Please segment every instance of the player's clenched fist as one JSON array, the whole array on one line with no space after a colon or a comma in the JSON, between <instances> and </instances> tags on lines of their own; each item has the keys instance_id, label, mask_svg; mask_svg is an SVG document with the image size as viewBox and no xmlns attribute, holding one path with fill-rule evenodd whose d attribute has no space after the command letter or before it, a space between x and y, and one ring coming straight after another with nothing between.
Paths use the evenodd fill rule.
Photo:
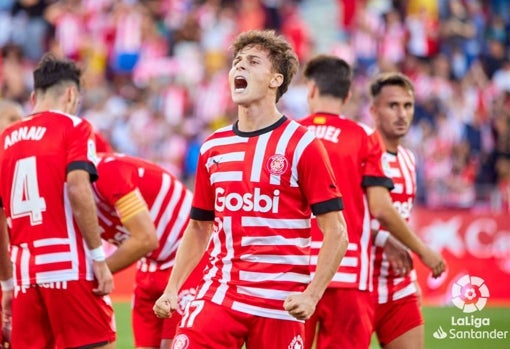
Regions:
<instances>
[{"instance_id":1,"label":"player's clenched fist","mask_svg":"<svg viewBox=\"0 0 510 349\"><path fill-rule=\"evenodd\" d=\"M178 306L178 298L176 294L167 293L163 293L163 294L155 303L153 307L153 311L158 318L167 318L171 317L172 312L176 310Z\"/></svg>"},{"instance_id":2,"label":"player's clenched fist","mask_svg":"<svg viewBox=\"0 0 510 349\"><path fill-rule=\"evenodd\" d=\"M284 309L289 312L289 314L299 320L306 320L310 318L315 311L316 303L311 296L304 293L300 293L298 294L294 294L287 297L284 302Z\"/></svg>"}]
</instances>

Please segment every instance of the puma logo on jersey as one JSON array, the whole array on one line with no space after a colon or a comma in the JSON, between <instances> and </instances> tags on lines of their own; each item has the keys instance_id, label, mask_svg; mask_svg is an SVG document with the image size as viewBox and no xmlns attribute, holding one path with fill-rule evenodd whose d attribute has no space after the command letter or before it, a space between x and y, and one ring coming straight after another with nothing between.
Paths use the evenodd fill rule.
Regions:
<instances>
[{"instance_id":1,"label":"puma logo on jersey","mask_svg":"<svg viewBox=\"0 0 510 349\"><path fill-rule=\"evenodd\" d=\"M21 127L18 129L13 131L8 135L6 136L4 146L4 150L16 143L22 140L33 140L37 141L42 139L46 131L46 127L40 127L32 126L30 127Z\"/></svg>"}]
</instances>

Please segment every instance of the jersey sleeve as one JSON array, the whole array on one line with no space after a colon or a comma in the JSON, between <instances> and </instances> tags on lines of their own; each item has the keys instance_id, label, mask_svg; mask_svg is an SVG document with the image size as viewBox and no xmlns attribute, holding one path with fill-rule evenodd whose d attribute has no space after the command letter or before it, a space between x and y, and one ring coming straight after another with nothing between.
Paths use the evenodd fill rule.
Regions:
<instances>
[{"instance_id":1,"label":"jersey sleeve","mask_svg":"<svg viewBox=\"0 0 510 349\"><path fill-rule=\"evenodd\" d=\"M387 187L390 191L394 186L392 179L386 176L383 167L383 154L385 150L384 144L377 131L375 131L368 135L366 145L366 159L364 167L362 184L364 187L377 186Z\"/></svg>"},{"instance_id":2,"label":"jersey sleeve","mask_svg":"<svg viewBox=\"0 0 510 349\"><path fill-rule=\"evenodd\" d=\"M103 161L98 165L98 169L100 177L95 184L97 190L101 197L107 201L110 205L114 206L118 200L137 189L137 180L138 176L137 172L137 168L130 164L119 161L111 160L113 161Z\"/></svg>"},{"instance_id":3,"label":"jersey sleeve","mask_svg":"<svg viewBox=\"0 0 510 349\"><path fill-rule=\"evenodd\" d=\"M305 149L298 165L299 177L299 184L307 199L313 212L315 215L343 209L343 205L342 196L338 187L330 161L325 148L321 141L314 139Z\"/></svg>"},{"instance_id":4,"label":"jersey sleeve","mask_svg":"<svg viewBox=\"0 0 510 349\"><path fill-rule=\"evenodd\" d=\"M97 170L95 164L97 161L95 144L93 132L91 124L87 121L82 119L79 123L70 129L68 136L67 163L67 173L78 169L87 171L90 175L91 181L92 182L98 179Z\"/></svg>"},{"instance_id":5,"label":"jersey sleeve","mask_svg":"<svg viewBox=\"0 0 510 349\"><path fill-rule=\"evenodd\" d=\"M209 177L209 172L206 165L207 163L208 152L200 155L198 162L196 173L195 182L194 193L190 217L192 219L204 221L214 220L214 208L215 196L213 188L211 185Z\"/></svg>"}]
</instances>

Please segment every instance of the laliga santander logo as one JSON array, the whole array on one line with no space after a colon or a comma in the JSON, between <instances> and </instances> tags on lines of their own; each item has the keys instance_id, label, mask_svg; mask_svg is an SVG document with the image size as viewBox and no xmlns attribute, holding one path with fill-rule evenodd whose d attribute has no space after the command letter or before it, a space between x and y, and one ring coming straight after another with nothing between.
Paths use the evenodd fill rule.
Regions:
<instances>
[{"instance_id":1,"label":"laliga santander logo","mask_svg":"<svg viewBox=\"0 0 510 349\"><path fill-rule=\"evenodd\" d=\"M465 313L470 313L482 310L485 306L490 295L489 290L483 279L475 276L471 276L467 274L462 277L453 284L451 292L452 296L452 301L454 305Z\"/></svg>"}]
</instances>

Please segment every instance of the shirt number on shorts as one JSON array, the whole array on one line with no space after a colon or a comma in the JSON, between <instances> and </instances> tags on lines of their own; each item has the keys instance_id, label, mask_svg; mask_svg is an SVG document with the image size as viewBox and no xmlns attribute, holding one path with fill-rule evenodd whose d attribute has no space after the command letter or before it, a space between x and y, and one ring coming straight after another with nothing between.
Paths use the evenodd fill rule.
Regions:
<instances>
[{"instance_id":1,"label":"shirt number on shorts","mask_svg":"<svg viewBox=\"0 0 510 349\"><path fill-rule=\"evenodd\" d=\"M193 326L193 323L197 315L200 313L204 306L204 301L202 300L194 300L189 303L185 313L181 321L180 326L182 327L189 328Z\"/></svg>"}]
</instances>

